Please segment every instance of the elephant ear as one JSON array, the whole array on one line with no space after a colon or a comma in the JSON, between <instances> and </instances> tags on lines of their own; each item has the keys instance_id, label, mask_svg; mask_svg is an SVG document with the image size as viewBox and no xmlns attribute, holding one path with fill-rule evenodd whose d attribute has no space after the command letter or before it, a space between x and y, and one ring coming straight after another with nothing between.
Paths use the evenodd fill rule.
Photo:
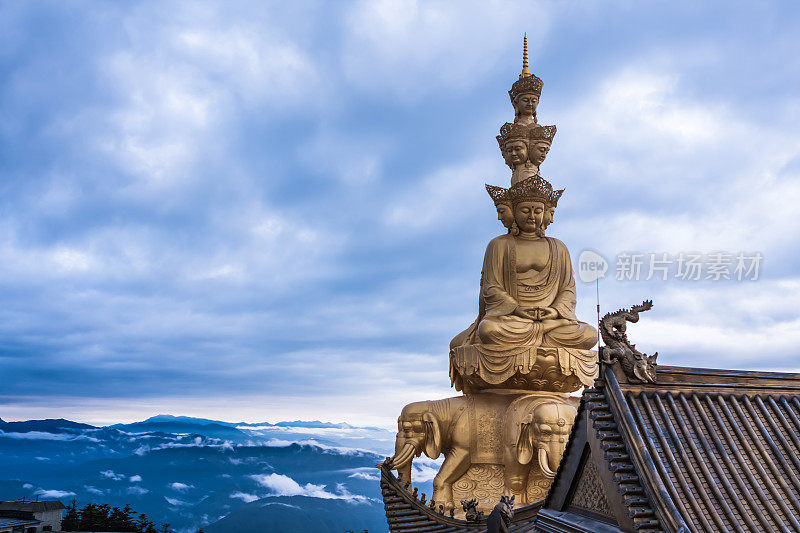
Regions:
<instances>
[{"instance_id":1,"label":"elephant ear","mask_svg":"<svg viewBox=\"0 0 800 533\"><path fill-rule=\"evenodd\" d=\"M423 421L425 428L425 452L428 457L435 459L440 455L442 447L442 439L440 423L436 417L431 413L425 413L423 416Z\"/></svg>"},{"instance_id":2,"label":"elephant ear","mask_svg":"<svg viewBox=\"0 0 800 533\"><path fill-rule=\"evenodd\" d=\"M520 464L529 464L533 456L532 430L533 418L530 414L521 421L516 446L517 459Z\"/></svg>"}]
</instances>

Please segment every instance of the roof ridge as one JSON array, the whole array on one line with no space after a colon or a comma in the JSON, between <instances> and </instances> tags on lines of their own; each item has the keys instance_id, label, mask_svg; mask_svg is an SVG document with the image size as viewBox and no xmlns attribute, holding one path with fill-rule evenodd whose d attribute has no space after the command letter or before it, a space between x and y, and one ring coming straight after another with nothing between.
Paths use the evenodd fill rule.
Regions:
<instances>
[{"instance_id":1,"label":"roof ridge","mask_svg":"<svg viewBox=\"0 0 800 533\"><path fill-rule=\"evenodd\" d=\"M619 487L623 504L637 531L646 532L664 531L642 483L619 427L615 420L611 405L605 393L606 383L599 379L592 389L588 389L583 393L586 399L588 412L597 439L604 453L604 458L614 481Z\"/></svg>"},{"instance_id":2,"label":"roof ridge","mask_svg":"<svg viewBox=\"0 0 800 533\"><path fill-rule=\"evenodd\" d=\"M623 503L633 521L637 531L658 531L669 530L678 533L689 533L689 528L661 480L656 474L655 464L639 431L634 417L629 408L613 370L606 366L602 372L602 378L596 382L595 386L598 390L594 402L597 407L590 411L590 417L610 468L622 494ZM647 478L647 482L657 494L653 498L649 495L641 481L641 472ZM613 451L623 452L619 457L613 457ZM616 423L619 419L624 421L622 427ZM612 461L619 466L611 469Z\"/></svg>"}]
</instances>

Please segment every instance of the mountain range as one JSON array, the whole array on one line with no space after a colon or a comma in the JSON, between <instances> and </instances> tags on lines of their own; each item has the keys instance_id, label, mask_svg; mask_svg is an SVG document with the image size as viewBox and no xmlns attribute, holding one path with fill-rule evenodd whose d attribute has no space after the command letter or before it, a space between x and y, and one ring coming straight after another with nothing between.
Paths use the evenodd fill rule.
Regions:
<instances>
[{"instance_id":1,"label":"mountain range","mask_svg":"<svg viewBox=\"0 0 800 533\"><path fill-rule=\"evenodd\" d=\"M236 531L303 532L314 533L356 531L383 532L387 530L375 464L392 453L394 434L386 429L313 421L237 423L182 416L158 415L139 422L100 427L59 419L0 422L0 501L21 498L60 499L66 506L75 498L79 505L91 502L120 506L129 502L135 510L160 523L169 523L176 533L196 533L201 526L206 533L224 533ZM414 477L421 491L430 494L436 464L423 458L416 461Z\"/></svg>"}]
</instances>

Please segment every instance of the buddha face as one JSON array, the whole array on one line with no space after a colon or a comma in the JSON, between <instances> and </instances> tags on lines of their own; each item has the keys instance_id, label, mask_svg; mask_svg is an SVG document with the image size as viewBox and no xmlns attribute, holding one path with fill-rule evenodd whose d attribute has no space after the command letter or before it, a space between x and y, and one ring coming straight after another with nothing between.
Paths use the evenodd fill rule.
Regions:
<instances>
[{"instance_id":1,"label":"buddha face","mask_svg":"<svg viewBox=\"0 0 800 533\"><path fill-rule=\"evenodd\" d=\"M516 116L535 116L539 101L539 97L537 95L530 93L524 93L515 98L514 105Z\"/></svg>"},{"instance_id":2,"label":"buddha face","mask_svg":"<svg viewBox=\"0 0 800 533\"><path fill-rule=\"evenodd\" d=\"M546 206L546 210L545 210L543 219L542 228L546 228L552 223L554 219L554 215L555 207L553 206Z\"/></svg>"},{"instance_id":3,"label":"buddha face","mask_svg":"<svg viewBox=\"0 0 800 533\"><path fill-rule=\"evenodd\" d=\"M521 232L530 233L536 233L543 224L545 209L544 203L540 201L524 201L517 204L514 209L514 218L518 227Z\"/></svg>"},{"instance_id":4,"label":"buddha face","mask_svg":"<svg viewBox=\"0 0 800 533\"><path fill-rule=\"evenodd\" d=\"M514 220L514 213L512 209L509 205L500 203L496 204L496 208L498 216L498 219L507 229L511 227Z\"/></svg>"},{"instance_id":5,"label":"buddha face","mask_svg":"<svg viewBox=\"0 0 800 533\"><path fill-rule=\"evenodd\" d=\"M529 151L531 163L538 167L545 159L549 151L550 147L550 143L543 141L535 142Z\"/></svg>"},{"instance_id":6,"label":"buddha face","mask_svg":"<svg viewBox=\"0 0 800 533\"><path fill-rule=\"evenodd\" d=\"M526 143L521 140L513 140L507 142L504 147L504 158L509 167L513 169L518 165L525 163L528 158L528 148Z\"/></svg>"}]
</instances>

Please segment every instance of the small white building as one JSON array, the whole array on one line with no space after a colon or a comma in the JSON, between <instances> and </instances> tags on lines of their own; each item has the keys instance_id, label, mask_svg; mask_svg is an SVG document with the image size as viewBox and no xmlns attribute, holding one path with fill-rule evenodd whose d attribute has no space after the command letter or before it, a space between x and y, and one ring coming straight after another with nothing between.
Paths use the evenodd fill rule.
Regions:
<instances>
[{"instance_id":1,"label":"small white building","mask_svg":"<svg viewBox=\"0 0 800 533\"><path fill-rule=\"evenodd\" d=\"M41 501L20 500L16 501L0 501L0 533L37 533L45 531L61 531L62 514L65 507L60 501Z\"/></svg>"}]
</instances>

